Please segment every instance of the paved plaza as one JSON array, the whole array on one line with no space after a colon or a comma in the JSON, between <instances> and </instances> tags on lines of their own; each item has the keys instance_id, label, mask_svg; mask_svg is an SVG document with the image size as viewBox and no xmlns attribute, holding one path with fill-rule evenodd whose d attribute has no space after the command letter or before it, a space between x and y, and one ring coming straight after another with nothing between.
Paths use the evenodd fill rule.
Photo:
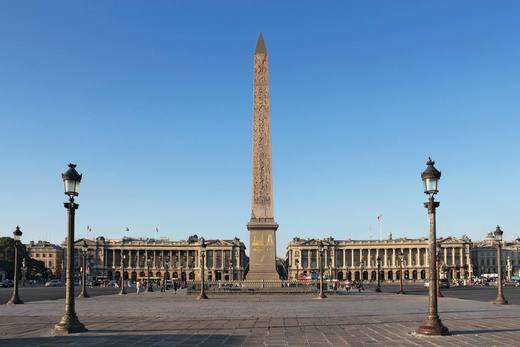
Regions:
<instances>
[{"instance_id":1,"label":"paved plaza","mask_svg":"<svg viewBox=\"0 0 520 347\"><path fill-rule=\"evenodd\" d=\"M431 337L415 336L414 331L425 316L427 301L426 296L366 293L352 293L348 295L335 295L323 300L314 299L312 295L270 294L231 294L215 295L205 301L197 301L194 296L178 294L154 292L137 295L133 293L126 296L106 295L76 301L79 319L88 327L89 332L65 337L52 337L51 328L59 319L63 311L63 300L52 300L33 302L17 306L0 306L0 346L59 346L64 345L99 346L319 346L381 346L386 345L423 346L520 346L520 305L496 306L488 303L454 298L440 298L441 318L453 334L445 337Z\"/></svg>"}]
</instances>

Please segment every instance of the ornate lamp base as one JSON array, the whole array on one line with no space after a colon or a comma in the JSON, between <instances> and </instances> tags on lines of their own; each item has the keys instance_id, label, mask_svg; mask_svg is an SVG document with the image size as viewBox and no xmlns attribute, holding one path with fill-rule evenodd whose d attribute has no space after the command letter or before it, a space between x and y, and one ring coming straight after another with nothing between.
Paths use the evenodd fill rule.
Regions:
<instances>
[{"instance_id":1,"label":"ornate lamp base","mask_svg":"<svg viewBox=\"0 0 520 347\"><path fill-rule=\"evenodd\" d=\"M498 297L493 301L491 301L492 304L501 305L507 305L508 303L508 301L503 297Z\"/></svg>"},{"instance_id":2,"label":"ornate lamp base","mask_svg":"<svg viewBox=\"0 0 520 347\"><path fill-rule=\"evenodd\" d=\"M69 315L65 314L62 318L59 323L55 325L53 329L53 333L57 335L65 335L75 333L85 332L89 330L81 323L75 314Z\"/></svg>"},{"instance_id":3,"label":"ornate lamp base","mask_svg":"<svg viewBox=\"0 0 520 347\"><path fill-rule=\"evenodd\" d=\"M24 304L24 302L17 296L19 295L13 295L9 301L8 300L7 304Z\"/></svg>"},{"instance_id":4,"label":"ornate lamp base","mask_svg":"<svg viewBox=\"0 0 520 347\"><path fill-rule=\"evenodd\" d=\"M317 299L324 299L328 297L323 293L319 293L317 297L314 298Z\"/></svg>"},{"instance_id":5,"label":"ornate lamp base","mask_svg":"<svg viewBox=\"0 0 520 347\"><path fill-rule=\"evenodd\" d=\"M428 317L418 329L417 332L418 334L427 335L449 335L449 331L447 327L442 324L441 320L437 317Z\"/></svg>"},{"instance_id":6,"label":"ornate lamp base","mask_svg":"<svg viewBox=\"0 0 520 347\"><path fill-rule=\"evenodd\" d=\"M78 296L78 298L88 298L90 297L87 292L83 292L82 290Z\"/></svg>"},{"instance_id":7,"label":"ornate lamp base","mask_svg":"<svg viewBox=\"0 0 520 347\"><path fill-rule=\"evenodd\" d=\"M196 298L199 300L204 300L209 298L205 295L207 294L201 294Z\"/></svg>"},{"instance_id":8,"label":"ornate lamp base","mask_svg":"<svg viewBox=\"0 0 520 347\"><path fill-rule=\"evenodd\" d=\"M378 286L375 291L379 293L380 292L382 292L380 288Z\"/></svg>"},{"instance_id":9,"label":"ornate lamp base","mask_svg":"<svg viewBox=\"0 0 520 347\"><path fill-rule=\"evenodd\" d=\"M405 294L404 290L400 290L395 294Z\"/></svg>"}]
</instances>

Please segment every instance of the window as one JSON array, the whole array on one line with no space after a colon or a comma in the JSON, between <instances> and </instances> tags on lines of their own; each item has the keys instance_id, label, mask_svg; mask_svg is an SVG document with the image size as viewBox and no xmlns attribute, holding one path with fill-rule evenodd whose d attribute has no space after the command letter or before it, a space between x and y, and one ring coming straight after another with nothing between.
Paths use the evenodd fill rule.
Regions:
<instances>
[{"instance_id":1,"label":"window","mask_svg":"<svg viewBox=\"0 0 520 347\"><path fill-rule=\"evenodd\" d=\"M48 257L51 258L53 257L53 254L49 254Z\"/></svg>"}]
</instances>

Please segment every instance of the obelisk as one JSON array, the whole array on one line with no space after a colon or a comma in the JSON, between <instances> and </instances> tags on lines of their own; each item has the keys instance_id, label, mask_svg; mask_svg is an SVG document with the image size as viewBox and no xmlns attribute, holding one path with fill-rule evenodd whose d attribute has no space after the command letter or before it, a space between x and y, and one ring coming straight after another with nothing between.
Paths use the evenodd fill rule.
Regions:
<instances>
[{"instance_id":1,"label":"obelisk","mask_svg":"<svg viewBox=\"0 0 520 347\"><path fill-rule=\"evenodd\" d=\"M278 227L274 220L273 207L272 174L271 139L268 73L268 56L263 37L260 32L254 55L254 89L253 112L253 130L252 177L252 201L251 218L247 226L250 236L250 250L249 271L246 280L278 280L279 276L276 270L276 231Z\"/></svg>"}]
</instances>

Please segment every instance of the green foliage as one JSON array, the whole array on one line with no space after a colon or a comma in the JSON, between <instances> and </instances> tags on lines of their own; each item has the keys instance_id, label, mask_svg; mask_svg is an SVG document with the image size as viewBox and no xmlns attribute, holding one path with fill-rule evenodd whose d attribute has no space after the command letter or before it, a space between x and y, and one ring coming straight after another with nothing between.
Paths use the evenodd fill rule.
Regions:
<instances>
[{"instance_id":1,"label":"green foliage","mask_svg":"<svg viewBox=\"0 0 520 347\"><path fill-rule=\"evenodd\" d=\"M8 278L13 278L14 268L14 239L7 237L0 237L0 267L6 271ZM49 278L50 270L46 268L42 262L29 257L27 249L21 242L18 247L19 259L19 266L22 267L22 259L25 259L27 270L27 278L33 278L37 273L41 274L43 278Z\"/></svg>"}]
</instances>

